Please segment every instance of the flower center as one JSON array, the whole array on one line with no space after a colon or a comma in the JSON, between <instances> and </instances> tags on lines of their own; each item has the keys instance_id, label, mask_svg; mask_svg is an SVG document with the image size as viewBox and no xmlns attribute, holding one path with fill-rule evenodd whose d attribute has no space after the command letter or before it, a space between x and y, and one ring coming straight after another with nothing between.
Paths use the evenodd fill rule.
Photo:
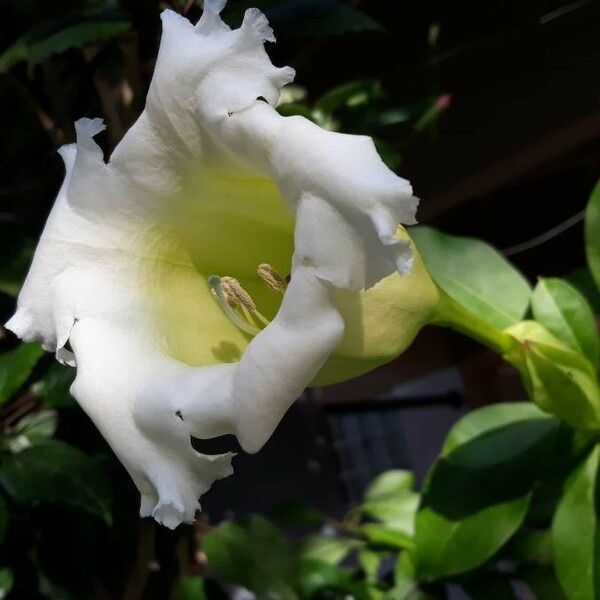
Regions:
<instances>
[{"instance_id":1,"label":"flower center","mask_svg":"<svg viewBox=\"0 0 600 600\"><path fill-rule=\"evenodd\" d=\"M213 296L229 320L241 330L253 336L258 334L262 329L270 324L270 320L265 317L258 309L252 297L235 277L212 275L206 280ZM277 270L268 263L261 263L257 269L257 276L267 288L276 293L284 294L290 277L283 278Z\"/></svg>"}]
</instances>

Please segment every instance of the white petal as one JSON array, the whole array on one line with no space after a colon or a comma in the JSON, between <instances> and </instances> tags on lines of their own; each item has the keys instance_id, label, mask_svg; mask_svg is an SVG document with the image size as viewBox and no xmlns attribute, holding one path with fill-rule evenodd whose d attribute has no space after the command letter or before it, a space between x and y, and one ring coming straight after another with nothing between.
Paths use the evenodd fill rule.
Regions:
<instances>
[{"instance_id":1,"label":"white petal","mask_svg":"<svg viewBox=\"0 0 600 600\"><path fill-rule=\"evenodd\" d=\"M140 391L157 372L167 376L184 367L157 353L134 328L120 328L98 319L88 318L77 322L73 329L71 343L77 358L77 376L71 391L105 437L131 476L142 495L141 516L153 515L160 523L172 528L182 522L192 522L199 507L198 499L215 480L231 474L231 455L207 456L197 453L191 446L189 429L174 413L170 413L158 429L141 428L135 418L134 408L140 397Z\"/></svg>"},{"instance_id":2,"label":"white petal","mask_svg":"<svg viewBox=\"0 0 600 600\"><path fill-rule=\"evenodd\" d=\"M193 450L190 435L206 439L228 434L235 434L245 450L255 453L266 441L289 406L313 378L342 338L344 324L331 299L335 287L357 290L372 285L396 270L404 274L411 266L410 246L394 236L400 223L413 223L417 202L408 183L385 167L369 138L326 132L303 118L283 118L274 111L280 88L294 78L294 69L273 67L262 44L275 38L260 10L247 10L242 26L232 32L220 18L223 0L206 0L206 10L196 27L172 11L163 12L163 38L145 110L107 161L93 137L104 128L100 119L77 121L77 144L60 149L66 166L65 179L41 238L15 314L7 326L24 339L41 341L58 359L78 367L72 391L122 461L142 494L140 511L170 527L193 520L200 496L219 478L231 473L231 454L207 456ZM157 318L154 295L168 298L158 306L177 313L179 303L195 303L180 291L207 295L208 289L177 233L173 215L177 197L191 171L203 173L213 170L242 187L249 178L274 181L291 213L297 217L291 282L276 317L248 346L239 362L195 367L172 357L168 329ZM225 320L216 304L195 309L199 322ZM69 340L74 353L64 347Z\"/></svg>"},{"instance_id":3,"label":"white petal","mask_svg":"<svg viewBox=\"0 0 600 600\"><path fill-rule=\"evenodd\" d=\"M145 432L161 432L170 418L177 414L190 429L192 435L203 439L234 433L245 451L256 452L264 445L289 407L313 378L340 341L344 330L344 324L337 310L333 307L328 286L321 281L312 267L299 267L294 273L278 314L271 324L253 339L239 362L211 367L180 369L166 376L164 368L156 371L156 375L148 378L136 405L137 418Z\"/></svg>"}]
</instances>

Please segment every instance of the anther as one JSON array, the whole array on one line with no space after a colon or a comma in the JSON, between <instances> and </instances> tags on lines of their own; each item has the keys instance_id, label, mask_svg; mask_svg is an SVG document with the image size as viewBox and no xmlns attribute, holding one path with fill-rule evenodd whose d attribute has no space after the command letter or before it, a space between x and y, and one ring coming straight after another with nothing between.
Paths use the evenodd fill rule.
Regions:
<instances>
[{"instance_id":1,"label":"anther","mask_svg":"<svg viewBox=\"0 0 600 600\"><path fill-rule=\"evenodd\" d=\"M252 312L256 311L256 306L251 297L241 285L237 279L229 276L225 276L221 278L221 288L230 306L235 307L239 305Z\"/></svg>"},{"instance_id":2,"label":"anther","mask_svg":"<svg viewBox=\"0 0 600 600\"><path fill-rule=\"evenodd\" d=\"M216 275L213 275L208 278L207 282L215 298L228 318L241 330L252 335L256 335L260 332L259 328L249 323L240 317L232 307L230 303L230 297L227 297L223 289L222 278ZM235 306L239 306L241 304L236 300Z\"/></svg>"},{"instance_id":3,"label":"anther","mask_svg":"<svg viewBox=\"0 0 600 600\"><path fill-rule=\"evenodd\" d=\"M257 273L259 277L267 287L276 292L284 293L287 287L286 281L277 271L274 267L266 263L263 263L258 266Z\"/></svg>"}]
</instances>

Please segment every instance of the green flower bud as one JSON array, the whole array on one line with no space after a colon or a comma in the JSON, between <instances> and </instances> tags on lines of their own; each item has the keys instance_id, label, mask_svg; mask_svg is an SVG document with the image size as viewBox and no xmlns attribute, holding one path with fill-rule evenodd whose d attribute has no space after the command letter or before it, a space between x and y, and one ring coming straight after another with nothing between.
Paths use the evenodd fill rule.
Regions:
<instances>
[{"instance_id":1,"label":"green flower bud","mask_svg":"<svg viewBox=\"0 0 600 600\"><path fill-rule=\"evenodd\" d=\"M504 330L518 342L514 347L505 354L504 358L519 370L524 385L531 398L541 409L557 416L577 429L590 430L600 429L600 390L595 369L584 356L572 350L555 338L541 324L531 321L525 321Z\"/></svg>"}]
</instances>

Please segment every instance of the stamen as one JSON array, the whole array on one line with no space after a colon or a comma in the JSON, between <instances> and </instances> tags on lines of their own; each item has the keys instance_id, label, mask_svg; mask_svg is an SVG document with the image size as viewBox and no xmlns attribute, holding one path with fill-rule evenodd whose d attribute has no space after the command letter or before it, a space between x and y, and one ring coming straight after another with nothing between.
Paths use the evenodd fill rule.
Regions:
<instances>
[{"instance_id":1,"label":"stamen","mask_svg":"<svg viewBox=\"0 0 600 600\"><path fill-rule=\"evenodd\" d=\"M252 312L256 310L256 306L250 295L246 292L237 279L229 276L225 276L221 278L221 287L227 299L230 306L240 305ZM234 300L235 304L230 303Z\"/></svg>"},{"instance_id":2,"label":"stamen","mask_svg":"<svg viewBox=\"0 0 600 600\"><path fill-rule=\"evenodd\" d=\"M284 294L287 287L287 282L277 271L274 267L266 263L263 263L258 266L257 273L259 277L267 287L276 292Z\"/></svg>"},{"instance_id":3,"label":"stamen","mask_svg":"<svg viewBox=\"0 0 600 600\"><path fill-rule=\"evenodd\" d=\"M230 304L230 299L235 299L234 297L228 298L225 294L223 289L221 276L213 275L206 280L213 295L217 300L222 309L228 318L241 330L254 336L258 334L261 330L244 320L235 312Z\"/></svg>"}]
</instances>

